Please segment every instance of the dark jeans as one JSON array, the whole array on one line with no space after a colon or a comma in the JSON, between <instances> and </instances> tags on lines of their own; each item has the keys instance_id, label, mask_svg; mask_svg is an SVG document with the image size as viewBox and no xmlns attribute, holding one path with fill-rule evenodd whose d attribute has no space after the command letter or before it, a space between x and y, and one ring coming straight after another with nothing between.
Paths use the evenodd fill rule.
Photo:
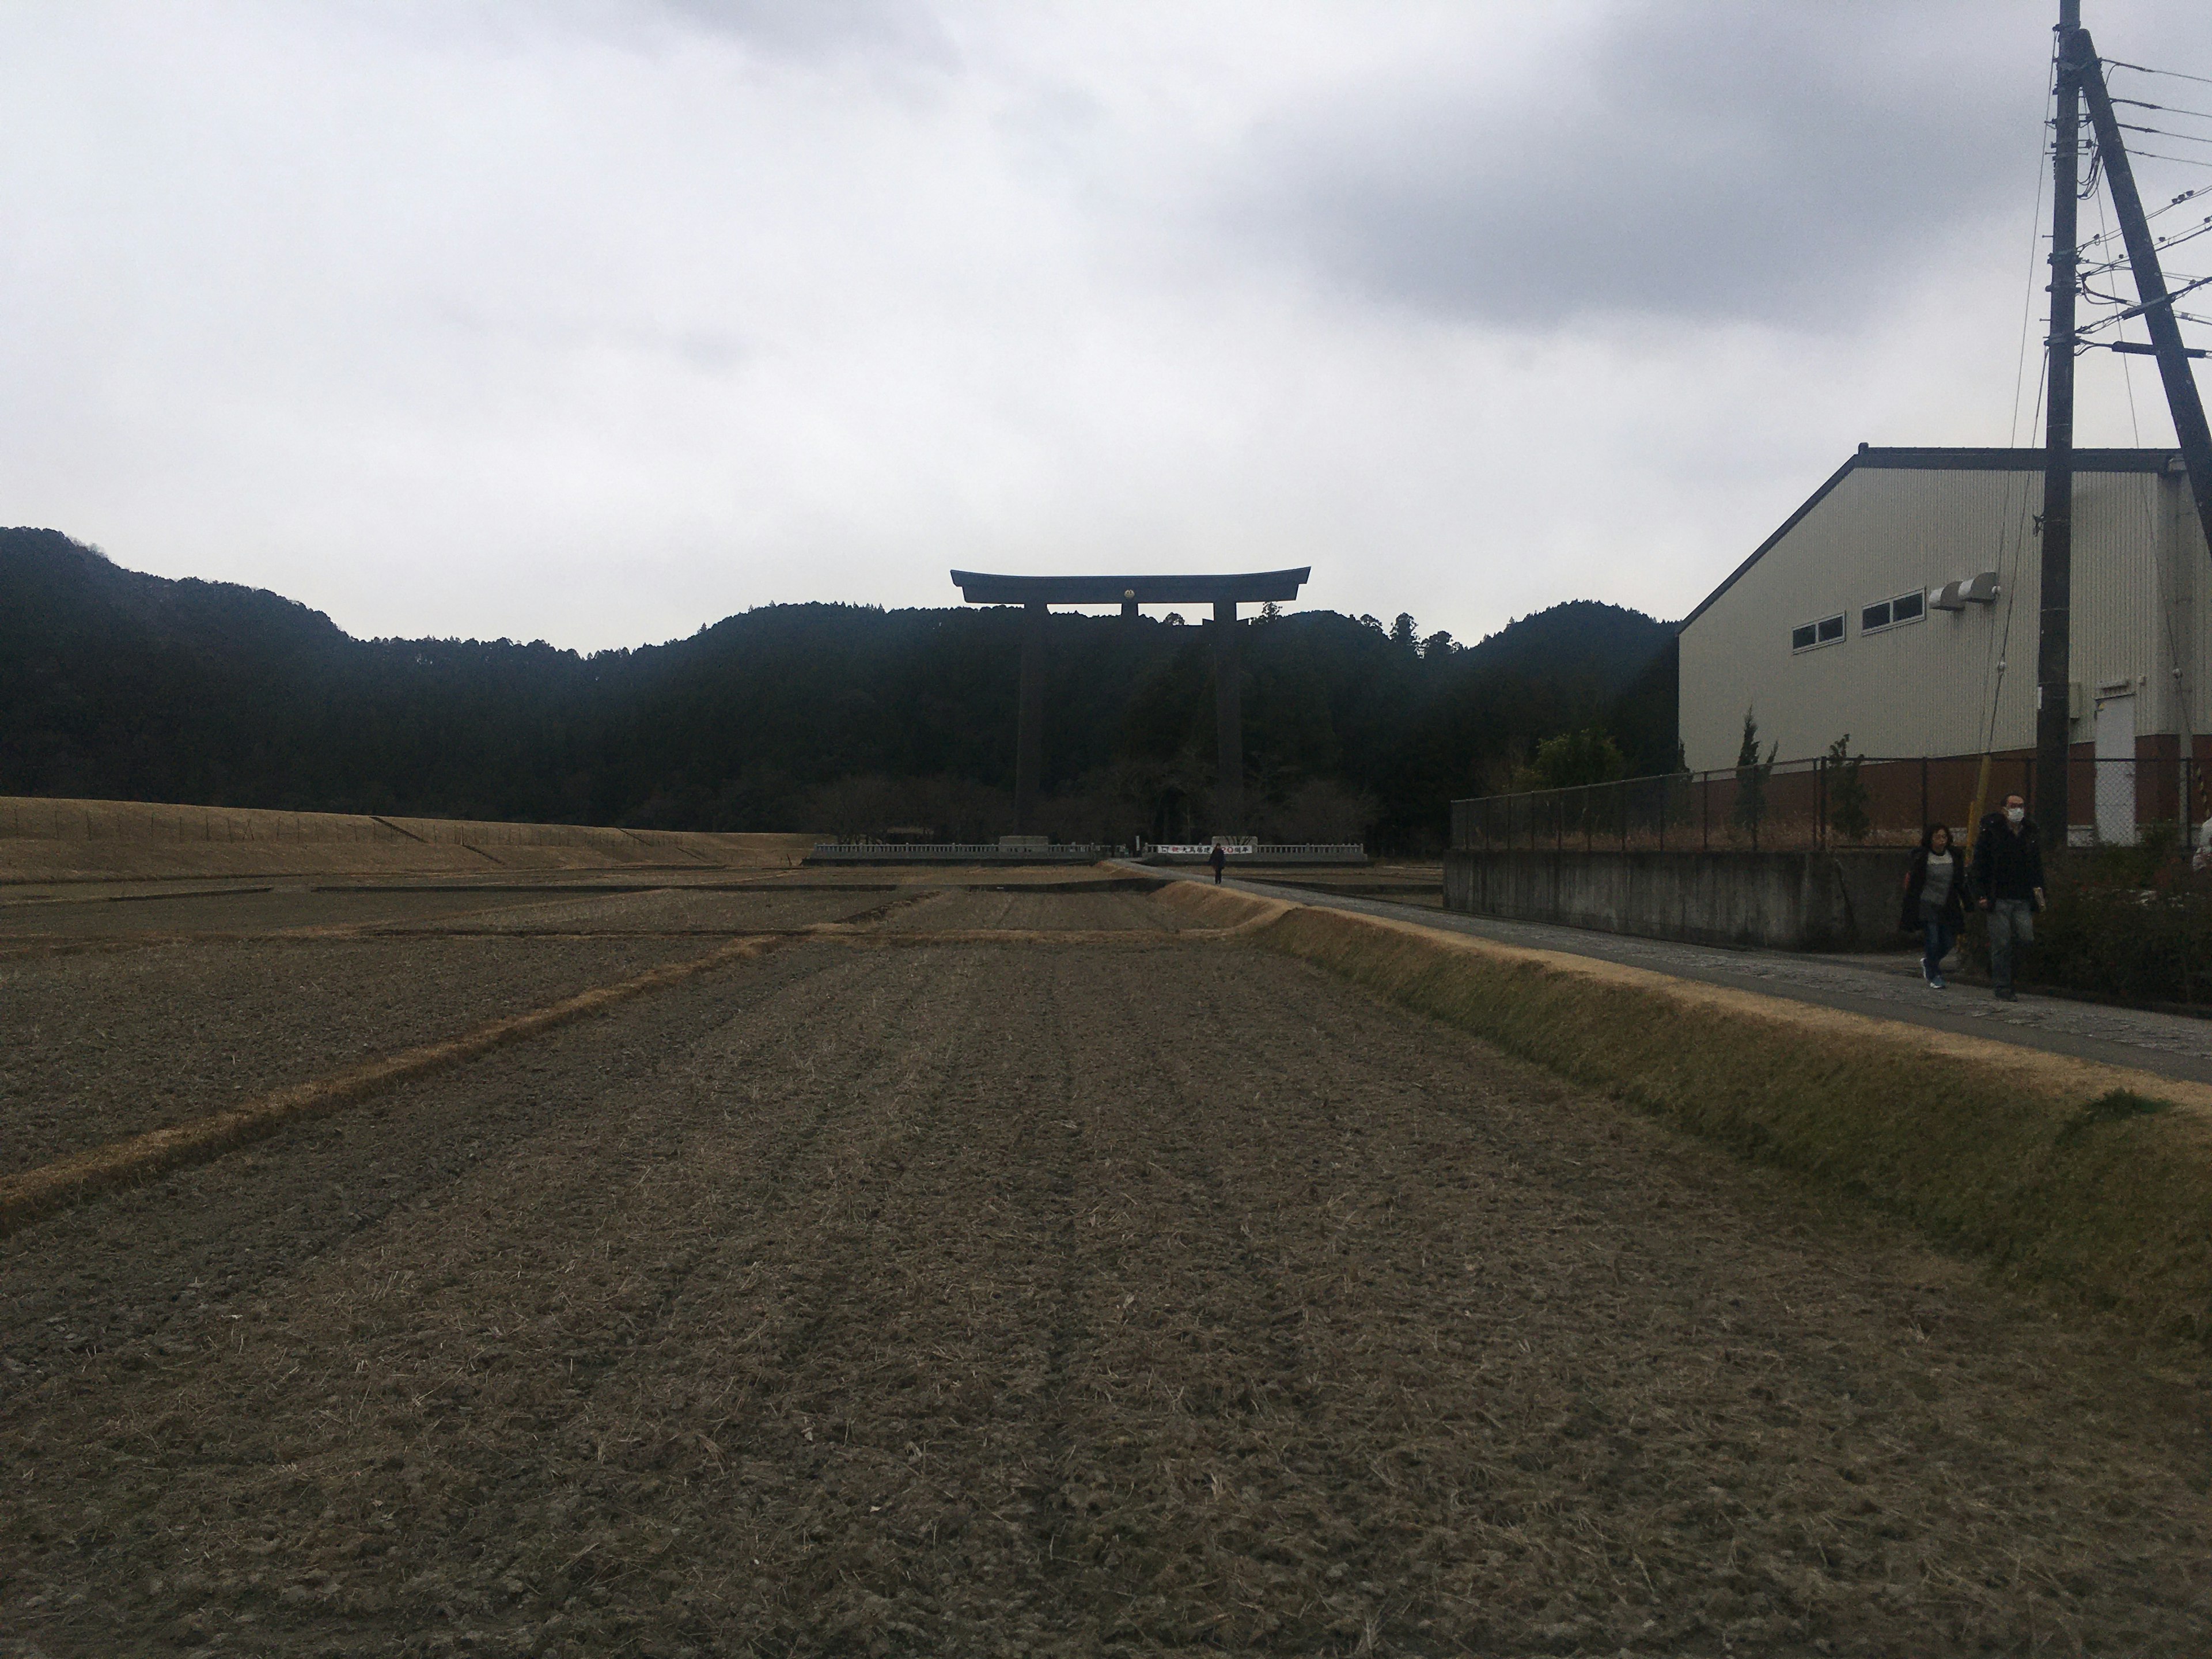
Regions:
<instances>
[{"instance_id":1,"label":"dark jeans","mask_svg":"<svg viewBox=\"0 0 2212 1659\"><path fill-rule=\"evenodd\" d=\"M1923 905L1921 914L1924 934L1923 973L1930 979L1940 977L1943 961L1956 942L1957 929L1943 919L1942 912L1934 906Z\"/></svg>"}]
</instances>

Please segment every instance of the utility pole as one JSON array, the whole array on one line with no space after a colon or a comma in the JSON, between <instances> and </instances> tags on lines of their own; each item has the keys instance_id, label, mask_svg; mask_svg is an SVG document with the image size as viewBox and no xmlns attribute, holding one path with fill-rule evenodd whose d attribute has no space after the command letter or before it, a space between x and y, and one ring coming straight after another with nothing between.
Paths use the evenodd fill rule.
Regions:
<instances>
[{"instance_id":1,"label":"utility pole","mask_svg":"<svg viewBox=\"0 0 2212 1659\"><path fill-rule=\"evenodd\" d=\"M2048 380L2044 507L2041 526L2034 816L2053 846L2064 848L2070 817L2068 775L2070 738L2070 574L2073 501L2073 425L2079 253L2076 221L2081 111L2079 0L2061 0L2057 54L2057 110L2053 143L2053 204L2047 363Z\"/></svg>"},{"instance_id":2,"label":"utility pole","mask_svg":"<svg viewBox=\"0 0 2212 1659\"><path fill-rule=\"evenodd\" d=\"M2087 31L2075 32L2074 80L2085 96L2130 264L2139 303L2128 314L2140 314L2148 330L2198 514L2209 546L2212 546L2212 434L2184 345L2100 64Z\"/></svg>"}]
</instances>

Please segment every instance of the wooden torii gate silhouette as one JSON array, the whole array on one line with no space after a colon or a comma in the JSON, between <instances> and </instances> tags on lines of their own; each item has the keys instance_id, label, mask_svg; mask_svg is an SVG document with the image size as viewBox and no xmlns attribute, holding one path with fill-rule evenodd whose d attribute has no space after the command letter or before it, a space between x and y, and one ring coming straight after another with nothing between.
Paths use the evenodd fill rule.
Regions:
<instances>
[{"instance_id":1,"label":"wooden torii gate silhouette","mask_svg":"<svg viewBox=\"0 0 2212 1659\"><path fill-rule=\"evenodd\" d=\"M1237 620L1237 605L1292 601L1311 572L1307 568L1228 575L1020 576L951 571L967 604L1023 605L1026 612L1020 663L1015 803L1018 834L1034 834L1042 780L1045 623L1051 604L1119 605L1124 617L1134 617L1142 604L1212 605L1218 754L1213 807L1218 835L1240 834L1243 818L1241 714Z\"/></svg>"}]
</instances>

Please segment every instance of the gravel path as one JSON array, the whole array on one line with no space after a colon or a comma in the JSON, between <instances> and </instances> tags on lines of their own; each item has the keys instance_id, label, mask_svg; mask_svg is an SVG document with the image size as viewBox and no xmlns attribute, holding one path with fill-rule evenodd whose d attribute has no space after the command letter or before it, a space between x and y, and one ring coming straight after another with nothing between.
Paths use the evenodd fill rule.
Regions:
<instances>
[{"instance_id":1,"label":"gravel path","mask_svg":"<svg viewBox=\"0 0 2212 1659\"><path fill-rule=\"evenodd\" d=\"M1875 1226L1816 1214L1806 1197L1285 958L1229 945L1058 945L793 944L289 1131L252 1150L54 1218L0 1244L0 1636L38 1654L1460 1653L1867 1655L2197 1651L2212 1622L2208 1370L2171 1355L2129 1358L2094 1324L2051 1318Z\"/></svg>"}]
</instances>

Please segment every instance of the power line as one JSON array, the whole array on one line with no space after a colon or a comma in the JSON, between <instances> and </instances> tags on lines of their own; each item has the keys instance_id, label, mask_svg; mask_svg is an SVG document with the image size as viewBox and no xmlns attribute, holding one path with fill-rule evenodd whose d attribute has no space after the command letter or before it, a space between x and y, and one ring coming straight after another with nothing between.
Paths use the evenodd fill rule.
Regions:
<instances>
[{"instance_id":1,"label":"power line","mask_svg":"<svg viewBox=\"0 0 2212 1659\"><path fill-rule=\"evenodd\" d=\"M2182 165L2203 167L2212 167L2212 161L2196 158L2187 158L2134 149L2129 152L2130 161L2148 160L2159 160Z\"/></svg>"},{"instance_id":2,"label":"power line","mask_svg":"<svg viewBox=\"0 0 2212 1659\"><path fill-rule=\"evenodd\" d=\"M2178 106L2169 106L2147 101L2113 96L2111 101L2117 106L2121 105L2195 118L2212 120L2212 112L2199 112Z\"/></svg>"},{"instance_id":3,"label":"power line","mask_svg":"<svg viewBox=\"0 0 2212 1659\"><path fill-rule=\"evenodd\" d=\"M2148 210L2144 216L2146 222L2158 218L2190 201L2212 192L2212 185L2201 185L2181 192L2158 208ZM2107 231L2096 237L2087 239L2080 245L2081 249L2085 250L2111 239L2118 233ZM2042 157L2045 161L2050 158L2047 147Z\"/></svg>"},{"instance_id":4,"label":"power line","mask_svg":"<svg viewBox=\"0 0 2212 1659\"><path fill-rule=\"evenodd\" d=\"M2031 214L2027 272L2025 285L2012 410L2008 430L2008 441L2018 441L2018 419L2027 358L2035 288L2035 270L2040 246L2044 191L2049 179L2046 163L2048 146L2040 147L2036 164L2034 198ZM2047 81L2044 125L2047 130L2054 120L2053 109L2056 95L2055 47L2052 70Z\"/></svg>"},{"instance_id":5,"label":"power line","mask_svg":"<svg viewBox=\"0 0 2212 1659\"><path fill-rule=\"evenodd\" d=\"M2142 443L2136 398L2133 385L2131 357L2122 355L2124 384L2130 420L2131 441L2137 448ZM2100 225L2106 226L2105 234L2110 235L2110 223L2104 195L2100 193L2096 200Z\"/></svg>"},{"instance_id":6,"label":"power line","mask_svg":"<svg viewBox=\"0 0 2212 1659\"><path fill-rule=\"evenodd\" d=\"M2172 137L2181 141L2212 144L2212 136L2192 134L2184 134L2143 125L2118 123L2121 131Z\"/></svg>"},{"instance_id":7,"label":"power line","mask_svg":"<svg viewBox=\"0 0 2212 1659\"><path fill-rule=\"evenodd\" d=\"M2212 86L2212 77L2200 76L2177 71L2160 70L2121 60L2106 58L2101 60L2106 67L2128 70Z\"/></svg>"}]
</instances>

